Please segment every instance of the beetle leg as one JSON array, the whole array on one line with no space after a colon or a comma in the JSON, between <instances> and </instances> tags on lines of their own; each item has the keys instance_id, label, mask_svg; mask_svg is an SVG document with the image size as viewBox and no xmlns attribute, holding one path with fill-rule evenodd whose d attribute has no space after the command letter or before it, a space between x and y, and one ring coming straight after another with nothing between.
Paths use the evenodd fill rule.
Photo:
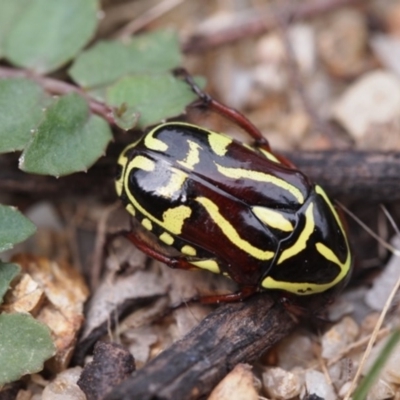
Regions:
<instances>
[{"instance_id":1,"label":"beetle leg","mask_svg":"<svg viewBox=\"0 0 400 400\"><path fill-rule=\"evenodd\" d=\"M194 81L191 75L183 68L174 69L175 76L181 77L191 88L194 93L199 97L201 104L238 125L253 138L257 147L261 147L267 151L271 151L268 141L251 121L241 113L233 108L228 107L214 99L208 94L200 89L200 88Z\"/></svg>"},{"instance_id":2,"label":"beetle leg","mask_svg":"<svg viewBox=\"0 0 400 400\"><path fill-rule=\"evenodd\" d=\"M192 270L196 268L191 264L183 257L177 257L169 256L165 254L150 247L148 243L142 239L132 231L128 232L124 231L124 236L140 250L146 254L150 257L155 259L163 263L172 268L179 269Z\"/></svg>"},{"instance_id":3,"label":"beetle leg","mask_svg":"<svg viewBox=\"0 0 400 400\"><path fill-rule=\"evenodd\" d=\"M205 304L214 304L234 302L241 301L249 297L257 292L257 286L243 286L238 292L232 293L215 295L205 296L200 296L198 299L200 303Z\"/></svg>"}]
</instances>

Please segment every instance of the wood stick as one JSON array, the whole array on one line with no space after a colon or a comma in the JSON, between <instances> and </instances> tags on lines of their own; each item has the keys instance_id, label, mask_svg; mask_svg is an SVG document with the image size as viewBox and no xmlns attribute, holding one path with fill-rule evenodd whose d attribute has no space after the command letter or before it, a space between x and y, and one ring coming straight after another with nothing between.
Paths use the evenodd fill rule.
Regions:
<instances>
[{"instance_id":1,"label":"wood stick","mask_svg":"<svg viewBox=\"0 0 400 400\"><path fill-rule=\"evenodd\" d=\"M242 303L222 304L186 336L166 350L114 390L105 399L110 400L126 400L130 399L153 400L169 399L192 400L198 399L210 393L214 386L238 363L252 362L275 343L287 335L296 325L296 321L279 302L274 302L269 296L264 293L252 297Z\"/></svg>"},{"instance_id":2,"label":"wood stick","mask_svg":"<svg viewBox=\"0 0 400 400\"><path fill-rule=\"evenodd\" d=\"M400 152L386 152L340 151L333 150L320 152L294 152L283 154L313 181L321 185L332 198L344 199L350 201L360 201L373 203L382 202L392 202L400 199ZM7 193L33 196L37 198L51 197L64 197L68 195L82 196L93 195L108 201L116 200L113 179L115 172L115 160L118 155L107 157L102 159L86 173L78 173L57 179L52 177L27 174L18 170L16 157L11 157L7 156L0 156L0 193Z\"/></svg>"}]
</instances>

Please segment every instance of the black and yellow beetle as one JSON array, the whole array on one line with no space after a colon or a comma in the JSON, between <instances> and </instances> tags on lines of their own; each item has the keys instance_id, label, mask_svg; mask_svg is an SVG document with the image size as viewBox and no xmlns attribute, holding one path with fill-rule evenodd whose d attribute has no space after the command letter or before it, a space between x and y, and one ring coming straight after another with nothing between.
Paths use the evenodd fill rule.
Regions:
<instances>
[{"instance_id":1,"label":"black and yellow beetle","mask_svg":"<svg viewBox=\"0 0 400 400\"><path fill-rule=\"evenodd\" d=\"M186 74L185 78L207 107L234 121L248 132L257 141L253 146L245 145L226 136L188 123L176 122L163 123L150 131L123 151L118 161L119 169L116 181L116 190L126 207L127 211L161 242L179 251L179 256L172 257L163 253L133 232L127 234L128 238L144 252L174 268L194 269L199 268L227 275L239 284L240 292L208 297L211 302L240 300L261 289L282 291L302 296L324 292L343 286L350 274L352 258L344 226L336 210L321 187L312 183L286 159L273 153L259 131L240 113L223 105L202 92Z\"/></svg>"}]
</instances>

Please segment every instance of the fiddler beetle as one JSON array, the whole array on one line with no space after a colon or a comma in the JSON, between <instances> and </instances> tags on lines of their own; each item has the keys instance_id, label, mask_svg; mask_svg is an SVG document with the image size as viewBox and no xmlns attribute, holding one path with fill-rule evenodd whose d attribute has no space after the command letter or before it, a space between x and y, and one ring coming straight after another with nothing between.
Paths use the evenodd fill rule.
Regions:
<instances>
[{"instance_id":1,"label":"fiddler beetle","mask_svg":"<svg viewBox=\"0 0 400 400\"><path fill-rule=\"evenodd\" d=\"M327 292L334 292L345 285L352 267L352 257L344 225L337 211L322 188L313 183L288 160L272 151L268 142L259 131L244 115L220 103L202 91L187 73L180 71L181 75L199 97L201 104L236 123L254 139L254 144L249 146L222 134L185 122L167 122L154 127L135 142L127 146L118 159L118 172L116 180L116 190L127 210L145 229L153 234L153 241L145 241L134 231L127 233L127 238L143 252L173 268L190 269L197 268L228 276L239 285L239 292L205 297L204 302L234 301L243 299L260 290L282 291L291 295L304 296ZM159 242L176 250L178 256L170 256L159 250Z\"/></svg>"}]
</instances>

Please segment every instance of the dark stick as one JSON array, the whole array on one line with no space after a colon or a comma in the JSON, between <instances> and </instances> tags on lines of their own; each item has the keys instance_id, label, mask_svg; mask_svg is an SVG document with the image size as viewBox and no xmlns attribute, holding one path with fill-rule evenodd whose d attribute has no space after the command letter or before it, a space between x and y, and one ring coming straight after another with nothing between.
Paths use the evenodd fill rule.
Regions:
<instances>
[{"instance_id":1,"label":"dark stick","mask_svg":"<svg viewBox=\"0 0 400 400\"><path fill-rule=\"evenodd\" d=\"M296 326L296 322L279 302L275 303L267 294L259 294L241 303L222 305L207 317L185 337L166 350L114 390L105 399L110 400L126 400L130 399L153 400L168 400L172 399L189 400L198 399L208 394L217 383L237 364L243 362L252 362L275 343L287 335Z\"/></svg>"},{"instance_id":2,"label":"dark stick","mask_svg":"<svg viewBox=\"0 0 400 400\"><path fill-rule=\"evenodd\" d=\"M362 200L364 202L392 202L400 199L400 152L393 152L331 151L318 152L295 152L283 154L313 181L323 186L332 198L346 199L352 201ZM104 158L86 173L78 173L58 179L51 177L27 174L18 170L16 158L12 157L0 156L0 193L10 193L35 196L36 197L60 196L64 197L69 194L81 196L92 195L108 200L116 200L113 179L115 172L115 161L112 157Z\"/></svg>"}]
</instances>

